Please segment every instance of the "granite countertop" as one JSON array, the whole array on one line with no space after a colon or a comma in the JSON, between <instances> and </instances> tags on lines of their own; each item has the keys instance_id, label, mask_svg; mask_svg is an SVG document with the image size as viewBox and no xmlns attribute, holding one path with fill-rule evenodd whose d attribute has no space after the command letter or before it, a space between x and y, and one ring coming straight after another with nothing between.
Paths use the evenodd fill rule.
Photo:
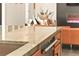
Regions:
<instances>
[{"instance_id":1,"label":"granite countertop","mask_svg":"<svg viewBox=\"0 0 79 59\"><path fill-rule=\"evenodd\" d=\"M7 32L5 35L5 40L3 41L17 41L28 42L30 42L26 44L12 52L7 55L8 56L21 56L25 54L39 44L47 38L61 28L51 27L44 27L36 26L35 28L33 27L25 27L22 29L11 32Z\"/></svg>"}]
</instances>

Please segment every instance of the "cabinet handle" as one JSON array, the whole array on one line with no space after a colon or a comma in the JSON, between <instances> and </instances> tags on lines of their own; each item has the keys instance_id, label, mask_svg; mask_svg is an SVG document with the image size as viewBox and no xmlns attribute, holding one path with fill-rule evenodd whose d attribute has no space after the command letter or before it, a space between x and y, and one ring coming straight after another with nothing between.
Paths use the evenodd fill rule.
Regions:
<instances>
[{"instance_id":1,"label":"cabinet handle","mask_svg":"<svg viewBox=\"0 0 79 59\"><path fill-rule=\"evenodd\" d=\"M45 50L44 48L44 52L47 52L57 41L56 39L54 42L49 45Z\"/></svg>"}]
</instances>

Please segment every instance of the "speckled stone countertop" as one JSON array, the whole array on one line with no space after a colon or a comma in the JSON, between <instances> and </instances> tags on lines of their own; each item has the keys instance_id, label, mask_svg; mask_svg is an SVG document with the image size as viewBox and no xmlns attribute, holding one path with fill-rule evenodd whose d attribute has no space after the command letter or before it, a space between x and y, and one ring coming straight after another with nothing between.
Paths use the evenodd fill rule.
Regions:
<instances>
[{"instance_id":1,"label":"speckled stone countertop","mask_svg":"<svg viewBox=\"0 0 79 59\"><path fill-rule=\"evenodd\" d=\"M47 38L61 28L51 27L46 27L36 26L35 28L33 27L25 27L19 30L18 30L11 32L7 32L5 35L5 40L3 41L16 41L27 42L29 43L27 43L21 47L12 52L7 55L8 56L21 56L25 54L39 44Z\"/></svg>"}]
</instances>

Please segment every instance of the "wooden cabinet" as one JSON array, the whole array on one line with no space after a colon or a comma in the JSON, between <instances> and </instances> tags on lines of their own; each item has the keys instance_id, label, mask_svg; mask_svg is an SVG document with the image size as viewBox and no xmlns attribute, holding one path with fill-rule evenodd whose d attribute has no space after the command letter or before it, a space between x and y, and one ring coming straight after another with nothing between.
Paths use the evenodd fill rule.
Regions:
<instances>
[{"instance_id":1,"label":"wooden cabinet","mask_svg":"<svg viewBox=\"0 0 79 59\"><path fill-rule=\"evenodd\" d=\"M41 56L42 54L41 53L41 49L37 51L32 55L35 56Z\"/></svg>"},{"instance_id":2,"label":"wooden cabinet","mask_svg":"<svg viewBox=\"0 0 79 59\"><path fill-rule=\"evenodd\" d=\"M56 34L55 38L56 36L56 39L61 40L61 31L60 31Z\"/></svg>"},{"instance_id":3,"label":"wooden cabinet","mask_svg":"<svg viewBox=\"0 0 79 59\"><path fill-rule=\"evenodd\" d=\"M67 28L69 27L65 28L66 27L62 28L61 33L61 35L62 43L65 44L78 45L79 45L79 28Z\"/></svg>"},{"instance_id":4,"label":"wooden cabinet","mask_svg":"<svg viewBox=\"0 0 79 59\"><path fill-rule=\"evenodd\" d=\"M52 55L53 56L60 56L61 54L61 43L59 39L55 44L56 45L52 46L52 49L49 49L51 50L45 53L41 53L41 49L37 50L32 56L44 56L48 55L46 56L50 55L50 51Z\"/></svg>"},{"instance_id":5,"label":"wooden cabinet","mask_svg":"<svg viewBox=\"0 0 79 59\"><path fill-rule=\"evenodd\" d=\"M71 44L78 45L79 45L79 28L73 28L71 31Z\"/></svg>"},{"instance_id":6,"label":"wooden cabinet","mask_svg":"<svg viewBox=\"0 0 79 59\"><path fill-rule=\"evenodd\" d=\"M61 46L61 31L57 32L57 33L54 39L56 39L57 40L53 46L52 44L52 48L50 48L47 52L43 50L41 49L37 50L33 55L34 56L51 56L49 55L54 56L60 56L61 54L62 49ZM41 48L44 48L45 46L48 47L48 43L45 42L44 46ZM40 52L44 51L43 53ZM51 41L52 41L52 40L51 39ZM50 44L49 45L50 47ZM47 48L45 48L45 49L46 49ZM49 52L49 50L50 50L50 51Z\"/></svg>"},{"instance_id":7,"label":"wooden cabinet","mask_svg":"<svg viewBox=\"0 0 79 59\"><path fill-rule=\"evenodd\" d=\"M71 44L71 37L70 33L71 35L70 28L63 28L61 31L61 35L62 43L65 44Z\"/></svg>"},{"instance_id":8,"label":"wooden cabinet","mask_svg":"<svg viewBox=\"0 0 79 59\"><path fill-rule=\"evenodd\" d=\"M59 39L55 44L56 45L52 46L53 47L49 49L49 51L41 53L43 51L41 49L37 50L32 56L60 56L61 54L61 43Z\"/></svg>"},{"instance_id":9,"label":"wooden cabinet","mask_svg":"<svg viewBox=\"0 0 79 59\"><path fill-rule=\"evenodd\" d=\"M61 44L59 39L57 43L56 43L52 49L52 51L55 57L56 56L60 56L61 54Z\"/></svg>"},{"instance_id":10,"label":"wooden cabinet","mask_svg":"<svg viewBox=\"0 0 79 59\"><path fill-rule=\"evenodd\" d=\"M52 49L54 56L60 56L61 54L62 49L61 46L61 29L58 33L57 31L56 38L58 40L56 44L55 44L53 49L52 47Z\"/></svg>"},{"instance_id":11,"label":"wooden cabinet","mask_svg":"<svg viewBox=\"0 0 79 59\"><path fill-rule=\"evenodd\" d=\"M54 56L60 56L61 55L60 44L56 46L54 50Z\"/></svg>"}]
</instances>

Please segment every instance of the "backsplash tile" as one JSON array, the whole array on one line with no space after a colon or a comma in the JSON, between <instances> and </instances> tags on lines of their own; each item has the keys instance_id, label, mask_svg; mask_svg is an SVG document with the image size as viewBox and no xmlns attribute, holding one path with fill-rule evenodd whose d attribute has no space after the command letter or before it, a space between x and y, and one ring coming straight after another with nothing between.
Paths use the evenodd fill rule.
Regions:
<instances>
[{"instance_id":1,"label":"backsplash tile","mask_svg":"<svg viewBox=\"0 0 79 59\"><path fill-rule=\"evenodd\" d=\"M14 30L18 30L18 25L14 25Z\"/></svg>"},{"instance_id":2,"label":"backsplash tile","mask_svg":"<svg viewBox=\"0 0 79 59\"><path fill-rule=\"evenodd\" d=\"M13 28L12 29L12 25L8 25L8 32L11 32Z\"/></svg>"},{"instance_id":3,"label":"backsplash tile","mask_svg":"<svg viewBox=\"0 0 79 59\"><path fill-rule=\"evenodd\" d=\"M23 28L23 25L20 25L20 29Z\"/></svg>"}]
</instances>

